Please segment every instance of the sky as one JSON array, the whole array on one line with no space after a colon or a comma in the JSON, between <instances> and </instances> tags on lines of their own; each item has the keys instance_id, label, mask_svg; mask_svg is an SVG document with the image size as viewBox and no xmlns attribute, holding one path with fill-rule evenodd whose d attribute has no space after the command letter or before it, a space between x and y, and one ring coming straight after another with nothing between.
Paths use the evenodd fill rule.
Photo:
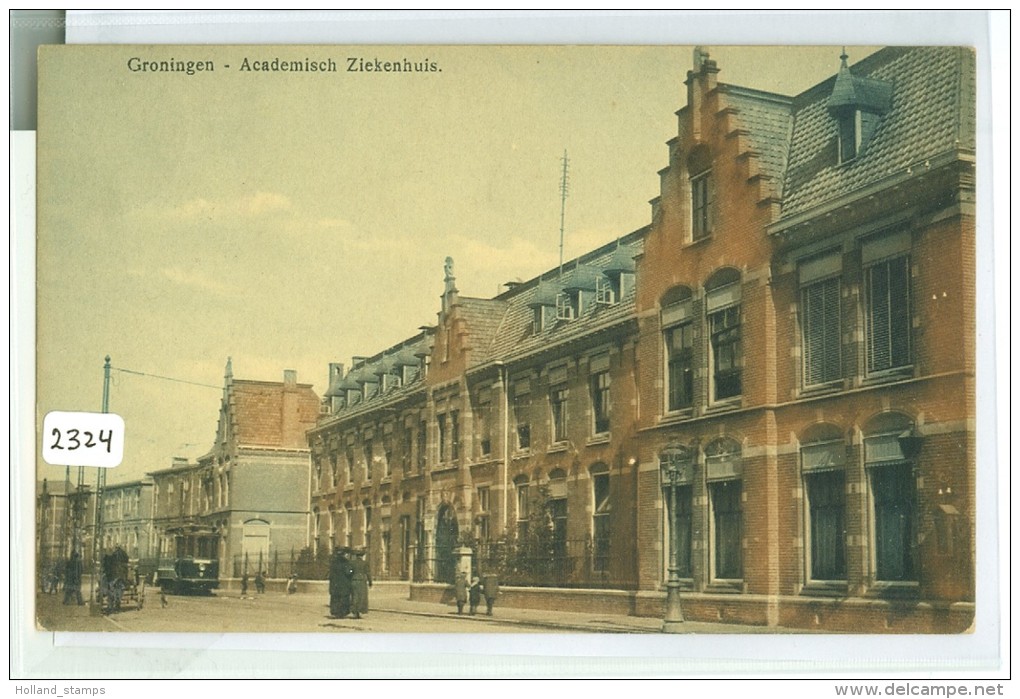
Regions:
<instances>
[{"instance_id":1,"label":"sky","mask_svg":"<svg viewBox=\"0 0 1020 699\"><path fill-rule=\"evenodd\" d=\"M174 455L195 459L213 446L226 358L231 357L235 378L280 381L286 368L323 394L329 364L379 352L437 321L445 257L451 256L461 296L492 297L510 280L528 280L558 264L561 157L569 158L569 193L565 206L565 260L650 223L650 200L659 194L657 172L668 164L666 141L675 136L694 47L207 47L56 47L41 57L38 142L37 320L37 420L51 410L98 411L101 407L104 355L112 356L111 410L125 418L125 462L108 472L109 483L131 480L168 465ZM706 47L720 68L719 81L794 95L836 73L842 47ZM337 72L296 74L240 71L241 61L277 58L335 60ZM438 70L420 73L346 72L348 58L435 63ZM213 72L132 72L130 58L144 60L213 61ZM62 479L65 469L40 463L39 478ZM853 62L874 49L847 47Z\"/></svg>"}]
</instances>

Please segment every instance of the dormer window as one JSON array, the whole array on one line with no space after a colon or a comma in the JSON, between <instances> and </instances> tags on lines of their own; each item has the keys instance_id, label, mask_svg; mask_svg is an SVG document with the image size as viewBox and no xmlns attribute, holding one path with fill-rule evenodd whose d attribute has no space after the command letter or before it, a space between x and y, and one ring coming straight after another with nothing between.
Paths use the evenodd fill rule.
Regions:
<instances>
[{"instance_id":1,"label":"dormer window","mask_svg":"<svg viewBox=\"0 0 1020 699\"><path fill-rule=\"evenodd\" d=\"M589 265L578 265L566 279L557 298L557 317L562 320L567 320L579 317L587 312L595 299L599 281L603 276L601 271Z\"/></svg>"},{"instance_id":2,"label":"dormer window","mask_svg":"<svg viewBox=\"0 0 1020 699\"><path fill-rule=\"evenodd\" d=\"M839 163L848 162L856 158L860 144L860 112L856 110L846 110L838 116L839 140Z\"/></svg>"},{"instance_id":3,"label":"dormer window","mask_svg":"<svg viewBox=\"0 0 1020 699\"><path fill-rule=\"evenodd\" d=\"M532 326L533 334L537 334L553 326L559 316L558 307L558 296L556 288L549 282L542 282L537 287L533 297L529 303L533 314Z\"/></svg>"},{"instance_id":4,"label":"dormer window","mask_svg":"<svg viewBox=\"0 0 1020 699\"><path fill-rule=\"evenodd\" d=\"M619 245L604 268L604 277L601 277L596 289L596 303L617 303L627 295L634 286L635 272L636 265L634 259L635 252L631 247ZM600 295L600 288L604 290Z\"/></svg>"},{"instance_id":5,"label":"dormer window","mask_svg":"<svg viewBox=\"0 0 1020 699\"><path fill-rule=\"evenodd\" d=\"M613 279L605 276L598 278L596 283L595 298L596 304L603 305L612 305L618 302L620 297L620 290L617 284L615 284Z\"/></svg>"},{"instance_id":6,"label":"dormer window","mask_svg":"<svg viewBox=\"0 0 1020 699\"><path fill-rule=\"evenodd\" d=\"M880 117L891 107L892 87L890 83L875 79L854 76L847 65L848 56L844 53L841 57L841 66L826 105L830 113L837 122L839 164L847 163L856 159L864 147L874 134L880 122Z\"/></svg>"},{"instance_id":7,"label":"dormer window","mask_svg":"<svg viewBox=\"0 0 1020 699\"><path fill-rule=\"evenodd\" d=\"M577 295L566 292L562 292L557 295L556 316L558 320L570 320L577 317Z\"/></svg>"},{"instance_id":8,"label":"dormer window","mask_svg":"<svg viewBox=\"0 0 1020 699\"><path fill-rule=\"evenodd\" d=\"M552 326L557 318L557 310L555 306L535 306L533 309L533 329L536 334Z\"/></svg>"}]
</instances>

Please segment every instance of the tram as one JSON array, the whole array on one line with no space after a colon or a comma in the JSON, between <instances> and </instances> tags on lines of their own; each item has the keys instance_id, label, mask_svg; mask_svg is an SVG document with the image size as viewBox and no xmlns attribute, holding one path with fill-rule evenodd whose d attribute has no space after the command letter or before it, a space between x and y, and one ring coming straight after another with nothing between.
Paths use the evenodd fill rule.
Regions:
<instances>
[{"instance_id":1,"label":"tram","mask_svg":"<svg viewBox=\"0 0 1020 699\"><path fill-rule=\"evenodd\" d=\"M168 594L211 594L213 590L219 588L219 562L214 560L188 557L182 557L173 560L161 562L153 575L155 584L159 586L162 591Z\"/></svg>"}]
</instances>

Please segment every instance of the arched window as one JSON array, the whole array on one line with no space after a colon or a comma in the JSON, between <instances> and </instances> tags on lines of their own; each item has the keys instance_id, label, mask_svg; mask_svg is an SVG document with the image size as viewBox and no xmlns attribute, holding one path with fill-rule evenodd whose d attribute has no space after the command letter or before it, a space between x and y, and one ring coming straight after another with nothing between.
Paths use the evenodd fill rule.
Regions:
<instances>
[{"instance_id":1,"label":"arched window","mask_svg":"<svg viewBox=\"0 0 1020 699\"><path fill-rule=\"evenodd\" d=\"M842 430L835 425L820 423L808 428L801 437L801 466L806 502L806 566L808 579L818 581L842 581L846 579L846 547L845 484L846 446Z\"/></svg>"},{"instance_id":2,"label":"arched window","mask_svg":"<svg viewBox=\"0 0 1020 699\"><path fill-rule=\"evenodd\" d=\"M742 502L742 457L740 444L729 438L720 438L706 445L706 478L708 482L709 502L712 512L711 521L712 575L713 579L730 580L742 578L742 535L743 525Z\"/></svg>"},{"instance_id":3,"label":"arched window","mask_svg":"<svg viewBox=\"0 0 1020 699\"><path fill-rule=\"evenodd\" d=\"M733 268L723 268L714 273L705 284L706 296L706 314L711 347L710 358L711 394L713 401L722 401L740 396L742 392L741 300L741 285L740 272Z\"/></svg>"},{"instance_id":4,"label":"arched window","mask_svg":"<svg viewBox=\"0 0 1020 699\"><path fill-rule=\"evenodd\" d=\"M872 543L875 578L880 581L916 581L916 486L913 474L914 443L913 424L909 417L897 412L885 412L869 420L864 429L864 456L870 487L873 523Z\"/></svg>"},{"instance_id":5,"label":"arched window","mask_svg":"<svg viewBox=\"0 0 1020 699\"><path fill-rule=\"evenodd\" d=\"M672 288L664 294L660 302L662 327L665 347L666 403L667 412L673 412L689 408L693 405L694 347L694 328L692 308L692 290L686 286L678 286Z\"/></svg>"}]
</instances>

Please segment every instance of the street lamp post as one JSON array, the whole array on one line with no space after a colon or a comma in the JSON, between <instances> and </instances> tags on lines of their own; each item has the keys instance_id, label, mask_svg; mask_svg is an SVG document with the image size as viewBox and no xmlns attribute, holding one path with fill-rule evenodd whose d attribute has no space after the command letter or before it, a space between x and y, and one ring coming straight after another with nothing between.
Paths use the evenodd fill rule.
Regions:
<instances>
[{"instance_id":1,"label":"street lamp post","mask_svg":"<svg viewBox=\"0 0 1020 699\"><path fill-rule=\"evenodd\" d=\"M675 529L676 491L682 476L683 468L677 459L667 458L661 462L662 485L664 490L667 509L669 547L667 593L662 632L667 633L681 633L685 630L679 590L680 586L677 563L677 538Z\"/></svg>"}]
</instances>

